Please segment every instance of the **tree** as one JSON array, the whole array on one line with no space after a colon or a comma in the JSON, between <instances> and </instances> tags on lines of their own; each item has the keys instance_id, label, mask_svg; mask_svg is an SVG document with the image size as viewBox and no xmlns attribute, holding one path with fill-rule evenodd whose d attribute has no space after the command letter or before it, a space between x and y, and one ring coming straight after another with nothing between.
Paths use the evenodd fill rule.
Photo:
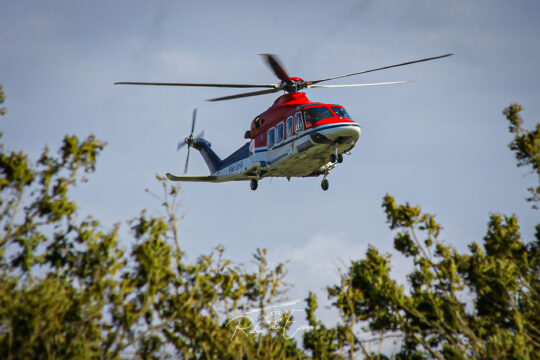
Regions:
<instances>
[{"instance_id":1,"label":"tree","mask_svg":"<svg viewBox=\"0 0 540 360\"><path fill-rule=\"evenodd\" d=\"M363 258L352 262L338 284L328 287L328 294L341 320L333 327L316 318L317 298L310 292L306 300L306 314L311 330L304 332L303 347L283 333L291 327L290 313L284 313L275 328L264 321L267 306L281 300L287 291L285 263L269 268L264 249L256 249L251 269L227 259L222 246L190 263L181 246L178 229L182 218L177 215L179 189L158 176L163 193L159 198L163 206L164 216L150 216L143 210L139 216L129 221L132 238L120 242L120 223L107 231L92 217L79 219L78 206L69 196L70 189L81 184L95 170L98 157L106 144L90 136L82 140L74 136L66 136L56 155L46 148L35 164L22 152L9 151L0 146L0 359L51 358L104 359L136 358L227 359L318 359L389 358L370 347L392 337L401 338L401 348L393 357L398 359L449 358L505 358L534 359L540 352L540 223L536 228L536 238L529 241L522 239L516 215L492 214L482 244L472 243L465 254L438 240L441 229L434 216L409 203L398 204L390 194L384 197L383 206L390 229L396 231L394 247L413 262L414 269L408 276L408 289L390 277L391 258L371 246ZM519 166L530 165L539 174L540 124L532 131L523 130L519 105L511 105L505 112L515 137L510 147L516 154ZM258 307L258 332L244 313ZM538 201L539 188L531 188L533 204ZM374 336L365 340L362 335L370 332Z\"/></svg>"},{"instance_id":2,"label":"tree","mask_svg":"<svg viewBox=\"0 0 540 360\"><path fill-rule=\"evenodd\" d=\"M525 130L522 126L523 122L520 113L522 110L522 106L518 104L512 104L502 112L507 118L510 123L509 127L509 131L515 135L514 140L509 144L509 148L516 153L517 167L531 165L533 169L532 172L536 172L540 182L540 123L537 123L535 129L530 131ZM533 208L538 209L538 208L535 202L540 202L540 186L536 187L537 188L532 187L527 190L531 193L531 197L526 200L533 203Z\"/></svg>"},{"instance_id":3,"label":"tree","mask_svg":"<svg viewBox=\"0 0 540 360\"><path fill-rule=\"evenodd\" d=\"M5 100L5 92L2 90L3 88L2 84L0 84L0 104L2 104ZM7 111L8 110L4 107L0 107L0 115L5 115Z\"/></svg>"},{"instance_id":4,"label":"tree","mask_svg":"<svg viewBox=\"0 0 540 360\"><path fill-rule=\"evenodd\" d=\"M363 325L381 340L393 336L400 336L402 340L401 350L393 356L398 359L422 359L426 358L449 359L532 359L540 357L540 223L536 227L536 237L530 241L522 240L517 217L498 214L491 215L482 246L475 242L469 245L469 253L462 253L438 239L441 229L434 216L409 203L397 204L394 198L387 194L382 203L391 230L397 230L394 240L394 248L413 262L414 269L408 276L408 289L390 277L390 255L382 255L374 246L368 249L364 259L351 262L348 272L341 275L340 283L328 288L328 293L343 321L335 328L327 329L321 324L304 336L304 345L317 358L333 358L345 353L352 359L359 350L367 358L380 358L380 354L369 352L355 329ZM531 132L522 128L521 105L514 104L503 111L510 123L510 132L516 135L509 148L517 154L518 166L531 165L540 177L540 123ZM528 189L532 194L528 201L539 201L539 187ZM311 294L308 298L308 318L312 318L314 298ZM324 357L320 349L320 343L327 344Z\"/></svg>"},{"instance_id":5,"label":"tree","mask_svg":"<svg viewBox=\"0 0 540 360\"><path fill-rule=\"evenodd\" d=\"M292 339L283 339L276 330L250 337L238 336L231 338L233 328L226 325L234 315L253 307L263 308L268 304L279 299L286 288L282 281L286 273L283 263L272 269L268 267L265 250L257 250L254 256L257 270L251 272L223 257L224 249L218 246L212 254L202 256L194 263L187 263L180 248L177 228L179 223L176 213L178 188L167 184L162 180L166 217L150 217L144 212L130 223L135 239L130 252L119 246L119 224L109 231L102 230L98 222L91 218L77 221L77 206L68 196L68 191L82 179L80 172L92 173L98 155L105 145L91 136L82 141L73 136L67 136L57 158L46 149L34 168L22 152L0 152L0 189L2 193L0 220L3 230L0 241L0 357L4 359L35 358L83 358L116 359L131 353L143 358L170 357L174 352L184 358L297 358L301 353Z\"/></svg>"},{"instance_id":6,"label":"tree","mask_svg":"<svg viewBox=\"0 0 540 360\"><path fill-rule=\"evenodd\" d=\"M180 248L178 234L179 219L176 214L178 187L170 186L161 178L166 216L152 218L143 211L139 217L130 221L134 242L130 252L119 246L119 224L109 231L103 231L96 219L77 220L77 206L68 196L69 189L85 178L81 175L94 171L97 157L105 145L91 136L82 141L74 136L66 136L57 158L46 149L34 168L23 152L7 152L0 146L0 221L3 230L0 239L0 357L4 359L35 358L83 358L116 359L133 353L143 358L169 357L173 352L185 358L284 358L301 356L293 340L282 338L276 330L255 337L239 336L231 338L232 328L227 325L231 318L245 309L256 307L263 308L271 302L278 300L286 288L282 281L286 273L283 263L272 269L268 267L265 250L258 250L254 255L256 270L251 272L223 257L224 249L218 246L212 254L202 256L194 263L187 263Z\"/></svg>"},{"instance_id":7,"label":"tree","mask_svg":"<svg viewBox=\"0 0 540 360\"><path fill-rule=\"evenodd\" d=\"M95 218L78 219L78 206L69 196L70 189L87 180L86 176L95 170L97 159L106 144L90 136L82 140L74 136L66 136L56 156L47 147L34 165L23 152L8 151L0 143L0 359L36 359L73 358L82 359L157 358L208 359L239 358L298 358L304 355L292 339L283 338L279 331L271 329L253 336L232 336L236 325L248 330L248 319L236 316L251 308L261 308L281 298L287 287L283 280L286 274L284 263L270 269L266 260L266 250L258 249L254 255L254 271L224 257L224 249L219 246L210 254L201 256L194 262L187 262L180 245L178 229L181 219L177 215L179 188L158 177L162 185L164 216L149 216L145 211L129 222L133 237L128 248L120 246L119 223L109 230L104 230Z\"/></svg>"}]
</instances>

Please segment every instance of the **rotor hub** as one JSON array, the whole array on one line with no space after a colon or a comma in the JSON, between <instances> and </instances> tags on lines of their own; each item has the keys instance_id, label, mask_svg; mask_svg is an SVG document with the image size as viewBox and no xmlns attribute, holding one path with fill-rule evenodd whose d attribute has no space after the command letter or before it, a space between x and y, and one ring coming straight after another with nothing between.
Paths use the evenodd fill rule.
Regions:
<instances>
[{"instance_id":1,"label":"rotor hub","mask_svg":"<svg viewBox=\"0 0 540 360\"><path fill-rule=\"evenodd\" d=\"M282 81L280 84L280 88L285 91L289 93L292 92L297 92L305 88L306 87L306 83L302 78L296 77L291 77L286 81Z\"/></svg>"}]
</instances>

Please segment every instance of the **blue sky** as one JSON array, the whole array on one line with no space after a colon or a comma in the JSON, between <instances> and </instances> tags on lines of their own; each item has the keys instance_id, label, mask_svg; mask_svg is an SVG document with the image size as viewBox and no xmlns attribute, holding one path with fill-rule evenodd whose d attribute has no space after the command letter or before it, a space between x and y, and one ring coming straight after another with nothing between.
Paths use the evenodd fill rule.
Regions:
<instances>
[{"instance_id":1,"label":"blue sky","mask_svg":"<svg viewBox=\"0 0 540 360\"><path fill-rule=\"evenodd\" d=\"M97 172L74 192L85 214L93 214L107 226L134 217L144 208L159 210L159 204L143 190L160 190L153 174L182 173L186 153L176 153L176 143L188 134L193 107L199 108L198 130L204 129L216 152L223 157L240 147L251 120L273 103L273 95L208 104L205 99L233 94L236 89L201 89L113 86L114 81L173 81L271 83L277 81L257 53L277 53L291 76L316 79L452 52L453 57L331 82L348 83L418 80L412 84L362 88L307 90L311 100L344 105L364 130L353 152L330 176L330 191L320 191L320 179L264 179L254 193L247 183L183 184L183 205L186 216L182 229L182 245L192 259L222 243L230 258L247 263L256 247L267 247L271 262L291 259L289 281L295 286L290 298L304 298L308 289L319 290L337 279L337 269L362 256L369 243L390 252L393 238L381 209L382 197L389 192L401 202L420 204L444 225L442 239L460 249L484 236L490 212L517 213L525 236L531 238L538 216L524 200L527 188L537 179L518 168L507 146L511 139L501 110L512 102L521 102L526 126L530 127L539 120L540 6L536 1L402 1L271 1L205 1L34 1L2 2L0 6L0 80L7 95L8 115L0 119L5 142L10 149L23 149L36 158L46 143L57 148L64 134L95 135L109 144L99 160ZM207 168L198 154L193 154L189 174L207 174ZM400 256L394 256L394 271L399 278L405 266Z\"/></svg>"}]
</instances>

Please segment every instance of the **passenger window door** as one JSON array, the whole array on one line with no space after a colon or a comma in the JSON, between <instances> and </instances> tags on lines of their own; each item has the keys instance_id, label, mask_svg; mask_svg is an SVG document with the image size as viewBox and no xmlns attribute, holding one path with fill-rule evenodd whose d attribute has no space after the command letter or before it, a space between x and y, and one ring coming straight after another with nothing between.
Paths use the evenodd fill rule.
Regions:
<instances>
[{"instance_id":1,"label":"passenger window door","mask_svg":"<svg viewBox=\"0 0 540 360\"><path fill-rule=\"evenodd\" d=\"M297 112L295 115L295 132L298 133L304 130L304 126L301 112Z\"/></svg>"},{"instance_id":2,"label":"passenger window door","mask_svg":"<svg viewBox=\"0 0 540 360\"><path fill-rule=\"evenodd\" d=\"M284 126L283 122L282 122L278 124L276 128L276 136L275 143L278 144L282 142L284 137Z\"/></svg>"},{"instance_id":3,"label":"passenger window door","mask_svg":"<svg viewBox=\"0 0 540 360\"><path fill-rule=\"evenodd\" d=\"M267 148L269 149L273 147L275 142L275 128L270 128L272 129L268 130L268 135Z\"/></svg>"},{"instance_id":4,"label":"passenger window door","mask_svg":"<svg viewBox=\"0 0 540 360\"><path fill-rule=\"evenodd\" d=\"M292 137L293 133L293 117L291 116L287 118L286 123L286 129L287 133L286 134L287 138L288 138Z\"/></svg>"}]
</instances>

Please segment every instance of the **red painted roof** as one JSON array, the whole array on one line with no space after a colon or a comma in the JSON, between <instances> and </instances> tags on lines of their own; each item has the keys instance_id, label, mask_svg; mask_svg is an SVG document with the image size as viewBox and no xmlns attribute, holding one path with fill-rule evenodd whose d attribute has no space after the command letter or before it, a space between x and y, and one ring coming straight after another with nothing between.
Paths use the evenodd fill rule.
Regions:
<instances>
[{"instance_id":1,"label":"red painted roof","mask_svg":"<svg viewBox=\"0 0 540 360\"><path fill-rule=\"evenodd\" d=\"M294 93L287 93L279 97L274 101L273 105L264 112L257 116L256 119L259 118L264 121L260 128L261 129L266 128L278 121L284 120L284 119L290 112L294 112L296 108L301 105L312 104L317 104L308 99L305 93L301 92L296 92ZM251 129L255 129L255 120L252 120Z\"/></svg>"}]
</instances>

